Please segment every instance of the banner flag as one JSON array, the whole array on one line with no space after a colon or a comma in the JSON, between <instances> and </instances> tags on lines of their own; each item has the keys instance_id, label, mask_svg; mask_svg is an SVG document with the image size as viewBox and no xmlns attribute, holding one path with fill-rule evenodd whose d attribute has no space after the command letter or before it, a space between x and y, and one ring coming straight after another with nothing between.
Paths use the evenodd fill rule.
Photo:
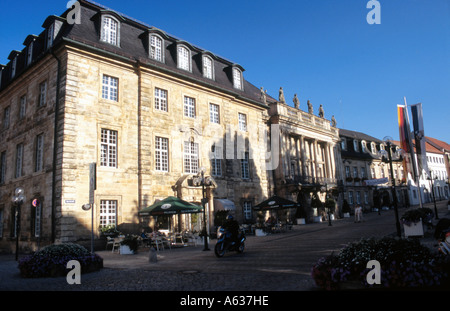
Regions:
<instances>
[{"instance_id":1,"label":"banner flag","mask_svg":"<svg viewBox=\"0 0 450 311\"><path fill-rule=\"evenodd\" d=\"M423 104L419 103L411 106L411 110L412 120L414 131L415 144L417 159L417 168L420 177L424 169L428 175L428 170L426 158L426 140L424 132L423 117L422 105Z\"/></svg>"},{"instance_id":2,"label":"banner flag","mask_svg":"<svg viewBox=\"0 0 450 311\"><path fill-rule=\"evenodd\" d=\"M406 105L397 105L398 113L399 134L400 140L400 147L404 150L406 154L410 155L410 144L408 143L410 134L409 127L406 121ZM414 176L409 157L405 155L403 162L404 169L405 173L405 177L407 180L407 174L409 173Z\"/></svg>"}]
</instances>

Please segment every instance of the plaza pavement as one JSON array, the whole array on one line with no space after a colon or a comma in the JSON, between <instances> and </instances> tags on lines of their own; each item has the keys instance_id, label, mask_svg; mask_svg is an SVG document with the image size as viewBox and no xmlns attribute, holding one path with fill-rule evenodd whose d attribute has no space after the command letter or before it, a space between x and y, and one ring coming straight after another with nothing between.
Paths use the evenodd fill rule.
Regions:
<instances>
[{"instance_id":1,"label":"plaza pavement","mask_svg":"<svg viewBox=\"0 0 450 311\"><path fill-rule=\"evenodd\" d=\"M273 234L262 237L248 236L244 254L228 253L222 258L215 258L213 250L216 240L211 240L209 244L210 251L204 251L202 245L168 249L157 252L157 263L149 263L149 248L141 248L136 255L121 255L110 250L102 250L95 252L104 259L104 268L100 271L81 275L81 284L68 285L65 277L32 279L21 278L13 255L0 255L0 291L162 291L256 291L260 292L279 291L318 291L310 275L311 267L321 257L337 251L349 243L365 237L379 237L396 234L394 210L378 212L364 213L364 221L356 224L353 218L345 218L332 221L331 227L327 222L293 226L292 230L282 233ZM440 218L450 218L446 200L437 202ZM436 242L429 231L421 241L431 247L436 247ZM399 217L405 212L406 208L399 208ZM427 204L425 206L434 209L433 205Z\"/></svg>"}]
</instances>

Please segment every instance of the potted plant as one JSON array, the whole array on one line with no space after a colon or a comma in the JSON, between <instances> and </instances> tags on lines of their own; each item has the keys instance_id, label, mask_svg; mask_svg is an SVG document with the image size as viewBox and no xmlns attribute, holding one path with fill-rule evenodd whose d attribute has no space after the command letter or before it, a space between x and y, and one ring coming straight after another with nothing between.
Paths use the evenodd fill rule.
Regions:
<instances>
[{"instance_id":1,"label":"potted plant","mask_svg":"<svg viewBox=\"0 0 450 311\"><path fill-rule=\"evenodd\" d=\"M424 225L430 223L433 216L432 210L428 208L419 208L417 209L409 210L401 216L401 221L403 225L404 229L405 237L414 236L424 236Z\"/></svg>"},{"instance_id":2,"label":"potted plant","mask_svg":"<svg viewBox=\"0 0 450 311\"><path fill-rule=\"evenodd\" d=\"M323 208L323 205L317 195L313 195L313 197L311 201L311 207L314 209L316 209L316 211L314 214L314 222L321 222L322 220L322 215L320 215L320 209Z\"/></svg>"},{"instance_id":3,"label":"potted plant","mask_svg":"<svg viewBox=\"0 0 450 311\"><path fill-rule=\"evenodd\" d=\"M114 237L119 236L121 232L117 230L116 225L112 224L109 224L109 225L101 227L99 227L99 228L101 235L105 236Z\"/></svg>"},{"instance_id":4,"label":"potted plant","mask_svg":"<svg viewBox=\"0 0 450 311\"><path fill-rule=\"evenodd\" d=\"M448 208L449 211L450 209L450 199L447 204Z\"/></svg>"},{"instance_id":5,"label":"potted plant","mask_svg":"<svg viewBox=\"0 0 450 311\"><path fill-rule=\"evenodd\" d=\"M129 235L127 235L120 243L120 251L119 249L120 254L134 254L136 251L137 253L138 245L137 236Z\"/></svg>"},{"instance_id":6,"label":"potted plant","mask_svg":"<svg viewBox=\"0 0 450 311\"><path fill-rule=\"evenodd\" d=\"M305 224L306 222L306 213L304 208L302 207L304 206L298 206L296 212L296 217L297 223L298 225Z\"/></svg>"},{"instance_id":7,"label":"potted plant","mask_svg":"<svg viewBox=\"0 0 450 311\"><path fill-rule=\"evenodd\" d=\"M255 236L265 236L266 234L264 231L264 216L262 212L258 212L257 215L257 222L255 228Z\"/></svg>"},{"instance_id":8,"label":"potted plant","mask_svg":"<svg viewBox=\"0 0 450 311\"><path fill-rule=\"evenodd\" d=\"M350 216L350 212L351 210L349 205L346 199L345 201L344 199L342 209L343 217L345 218L349 218Z\"/></svg>"}]
</instances>

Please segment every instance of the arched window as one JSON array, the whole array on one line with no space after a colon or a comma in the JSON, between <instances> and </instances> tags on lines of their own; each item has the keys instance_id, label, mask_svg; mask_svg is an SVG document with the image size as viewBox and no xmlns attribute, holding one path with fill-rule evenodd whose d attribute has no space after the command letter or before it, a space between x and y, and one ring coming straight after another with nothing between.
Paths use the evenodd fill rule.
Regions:
<instances>
[{"instance_id":1,"label":"arched window","mask_svg":"<svg viewBox=\"0 0 450 311\"><path fill-rule=\"evenodd\" d=\"M233 70L233 84L234 88L241 90L243 89L242 77L242 73L238 68L234 67Z\"/></svg>"},{"instance_id":2,"label":"arched window","mask_svg":"<svg viewBox=\"0 0 450 311\"><path fill-rule=\"evenodd\" d=\"M191 70L190 57L190 50L184 46L178 46L177 51L178 60L177 58L178 68L189 71Z\"/></svg>"},{"instance_id":3,"label":"arched window","mask_svg":"<svg viewBox=\"0 0 450 311\"><path fill-rule=\"evenodd\" d=\"M164 57L163 48L164 47L163 40L162 38L156 35L151 35L150 38L150 48L149 46L150 54L150 58L162 62L164 61Z\"/></svg>"},{"instance_id":4,"label":"arched window","mask_svg":"<svg viewBox=\"0 0 450 311\"><path fill-rule=\"evenodd\" d=\"M103 16L102 18L101 33L101 41L117 46L121 45L120 44L120 38L119 34L120 24L116 19L108 15L109 16Z\"/></svg>"},{"instance_id":5,"label":"arched window","mask_svg":"<svg viewBox=\"0 0 450 311\"><path fill-rule=\"evenodd\" d=\"M202 59L203 67L203 76L206 78L210 79L214 79L214 68L213 63L214 65L212 58L206 55L204 55Z\"/></svg>"}]
</instances>

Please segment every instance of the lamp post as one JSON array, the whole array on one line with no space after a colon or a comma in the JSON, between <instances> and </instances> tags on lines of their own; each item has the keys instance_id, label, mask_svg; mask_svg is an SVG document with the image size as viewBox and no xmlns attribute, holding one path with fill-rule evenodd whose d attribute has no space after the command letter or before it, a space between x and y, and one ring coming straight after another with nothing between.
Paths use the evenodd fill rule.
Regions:
<instances>
[{"instance_id":1,"label":"lamp post","mask_svg":"<svg viewBox=\"0 0 450 311\"><path fill-rule=\"evenodd\" d=\"M15 217L16 245L15 260L18 261L19 245L20 230L21 206L24 202L26 199L24 192L24 189L21 187L15 188L15 192L12 199L12 201L16 206Z\"/></svg>"},{"instance_id":2,"label":"lamp post","mask_svg":"<svg viewBox=\"0 0 450 311\"><path fill-rule=\"evenodd\" d=\"M434 204L435 215L435 219L439 219L438 214L436 203L434 188L434 182L432 176L432 170L430 170L430 176L426 178L430 181L431 186L431 190ZM437 175L436 178L437 180Z\"/></svg>"},{"instance_id":3,"label":"lamp post","mask_svg":"<svg viewBox=\"0 0 450 311\"><path fill-rule=\"evenodd\" d=\"M206 188L205 188L207 181L206 183L204 175L205 171L205 168L201 166L200 171L201 175L202 195L203 219L204 218L203 234L204 238L204 247L203 251L208 251L210 250L208 245L207 232L207 227L206 208L206 204L207 200L206 193Z\"/></svg>"},{"instance_id":4,"label":"lamp post","mask_svg":"<svg viewBox=\"0 0 450 311\"><path fill-rule=\"evenodd\" d=\"M392 149L391 151L392 143L392 138L387 136L383 139L383 140L386 145L389 151L383 150L380 151L380 155L383 157L388 156L388 162L390 166L390 171L392 183L392 193L394 204L394 209L396 221L397 236L401 238L401 228L399 220L398 212L397 199L395 186L395 182L393 169L392 156Z\"/></svg>"}]
</instances>

